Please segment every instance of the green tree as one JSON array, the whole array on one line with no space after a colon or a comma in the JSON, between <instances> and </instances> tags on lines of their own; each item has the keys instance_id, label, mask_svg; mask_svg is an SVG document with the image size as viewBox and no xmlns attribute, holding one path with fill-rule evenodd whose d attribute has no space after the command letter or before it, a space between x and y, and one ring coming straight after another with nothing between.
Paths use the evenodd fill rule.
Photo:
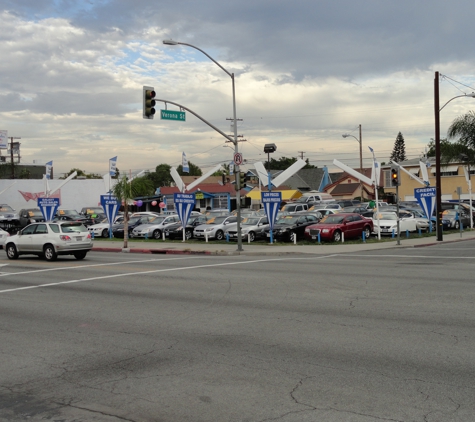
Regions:
<instances>
[{"instance_id":1,"label":"green tree","mask_svg":"<svg viewBox=\"0 0 475 422\"><path fill-rule=\"evenodd\" d=\"M85 171L78 168L73 168L67 173L62 177L59 179L65 179L71 175L75 170L78 174L73 178L76 179L79 177L83 177L89 179L101 179L102 177L101 175L93 173L86 173Z\"/></svg>"},{"instance_id":2,"label":"green tree","mask_svg":"<svg viewBox=\"0 0 475 422\"><path fill-rule=\"evenodd\" d=\"M465 155L467 162L473 165L475 162L475 113L471 111L454 120L448 130L448 139L453 139L457 138L456 142L452 143L452 146L446 153L451 160L460 159L461 155Z\"/></svg>"},{"instance_id":3,"label":"green tree","mask_svg":"<svg viewBox=\"0 0 475 422\"><path fill-rule=\"evenodd\" d=\"M155 172L151 172L146 175L146 178L152 182L155 188L156 187L170 186L173 179L170 174L171 166L167 164L160 164L156 166Z\"/></svg>"},{"instance_id":4,"label":"green tree","mask_svg":"<svg viewBox=\"0 0 475 422\"><path fill-rule=\"evenodd\" d=\"M184 174L182 165L180 165L177 167L177 171L179 175L184 176L182 175L197 176L201 176L202 174L202 170L196 165L191 162L188 162L188 164L190 172L189 173L185 173Z\"/></svg>"},{"instance_id":5,"label":"green tree","mask_svg":"<svg viewBox=\"0 0 475 422\"><path fill-rule=\"evenodd\" d=\"M126 176L122 176L117 182L112 189L113 194L117 199L123 203L124 209L124 248L128 248L128 228L129 214L128 209L129 201L139 196L147 196L153 194L154 188L150 180L145 177L136 178L131 181L128 180Z\"/></svg>"},{"instance_id":6,"label":"green tree","mask_svg":"<svg viewBox=\"0 0 475 422\"><path fill-rule=\"evenodd\" d=\"M404 138L401 132L399 132L396 138L393 150L390 157L390 162L394 162L398 163L407 160L407 157L405 151L405 143Z\"/></svg>"}]
</instances>

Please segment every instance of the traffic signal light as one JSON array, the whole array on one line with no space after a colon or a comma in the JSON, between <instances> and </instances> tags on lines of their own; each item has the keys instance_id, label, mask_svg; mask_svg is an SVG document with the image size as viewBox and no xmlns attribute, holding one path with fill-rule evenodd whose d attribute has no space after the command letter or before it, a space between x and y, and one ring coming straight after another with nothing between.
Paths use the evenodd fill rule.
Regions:
<instances>
[{"instance_id":1,"label":"traffic signal light","mask_svg":"<svg viewBox=\"0 0 475 422\"><path fill-rule=\"evenodd\" d=\"M391 185L394 186L400 186L400 179L399 168L391 168Z\"/></svg>"},{"instance_id":2,"label":"traffic signal light","mask_svg":"<svg viewBox=\"0 0 475 422\"><path fill-rule=\"evenodd\" d=\"M143 88L143 118L146 119L153 119L154 117L155 111L155 107L154 109L156 103L154 99L154 98L156 94L153 87L149 87L145 86Z\"/></svg>"},{"instance_id":3,"label":"traffic signal light","mask_svg":"<svg viewBox=\"0 0 475 422\"><path fill-rule=\"evenodd\" d=\"M240 172L240 189L242 189L246 187L246 174L244 172Z\"/></svg>"}]
</instances>

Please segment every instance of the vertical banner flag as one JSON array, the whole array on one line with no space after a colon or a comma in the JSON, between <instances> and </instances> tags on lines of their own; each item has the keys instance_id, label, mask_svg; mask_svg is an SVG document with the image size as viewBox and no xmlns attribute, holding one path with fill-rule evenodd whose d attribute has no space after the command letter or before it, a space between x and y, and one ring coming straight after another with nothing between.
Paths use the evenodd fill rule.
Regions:
<instances>
[{"instance_id":1,"label":"vertical banner flag","mask_svg":"<svg viewBox=\"0 0 475 422\"><path fill-rule=\"evenodd\" d=\"M119 201L115 196L111 195L101 195L100 198L101 205L103 208L107 218L110 226L112 226L112 225L120 207L120 203ZM110 232L111 234L111 229Z\"/></svg>"},{"instance_id":2,"label":"vertical banner flag","mask_svg":"<svg viewBox=\"0 0 475 422\"><path fill-rule=\"evenodd\" d=\"M229 175L233 175L234 173L234 162L230 162L229 165Z\"/></svg>"},{"instance_id":3,"label":"vertical banner flag","mask_svg":"<svg viewBox=\"0 0 475 422\"><path fill-rule=\"evenodd\" d=\"M189 167L185 152L183 152L182 155L182 171L185 173L189 173Z\"/></svg>"},{"instance_id":4,"label":"vertical banner flag","mask_svg":"<svg viewBox=\"0 0 475 422\"><path fill-rule=\"evenodd\" d=\"M175 193L174 196L175 209L182 223L183 227L185 227L193 209L194 209L195 205L195 193Z\"/></svg>"},{"instance_id":5,"label":"vertical banner flag","mask_svg":"<svg viewBox=\"0 0 475 422\"><path fill-rule=\"evenodd\" d=\"M280 191L278 192L261 192L261 200L265 210L268 220L271 231L272 230L279 210L282 199L282 195Z\"/></svg>"},{"instance_id":6,"label":"vertical banner flag","mask_svg":"<svg viewBox=\"0 0 475 422\"><path fill-rule=\"evenodd\" d=\"M46 171L46 179L50 180L51 178L51 172L53 165L53 161L52 161L45 163Z\"/></svg>"},{"instance_id":7,"label":"vertical banner flag","mask_svg":"<svg viewBox=\"0 0 475 422\"><path fill-rule=\"evenodd\" d=\"M117 156L112 158L109 161L109 172L110 176L115 176L116 174L116 170Z\"/></svg>"},{"instance_id":8,"label":"vertical banner flag","mask_svg":"<svg viewBox=\"0 0 475 422\"><path fill-rule=\"evenodd\" d=\"M7 149L8 147L8 131L6 130L0 130L0 149Z\"/></svg>"},{"instance_id":9,"label":"vertical banner flag","mask_svg":"<svg viewBox=\"0 0 475 422\"><path fill-rule=\"evenodd\" d=\"M425 212L426 217L430 220L433 214L435 208L436 200L436 187L428 187L426 188L418 188L414 189L414 195L419 204Z\"/></svg>"},{"instance_id":10,"label":"vertical banner flag","mask_svg":"<svg viewBox=\"0 0 475 422\"><path fill-rule=\"evenodd\" d=\"M59 206L59 198L38 198L37 200L37 204L40 209L45 220L46 221L52 221L54 217Z\"/></svg>"}]
</instances>

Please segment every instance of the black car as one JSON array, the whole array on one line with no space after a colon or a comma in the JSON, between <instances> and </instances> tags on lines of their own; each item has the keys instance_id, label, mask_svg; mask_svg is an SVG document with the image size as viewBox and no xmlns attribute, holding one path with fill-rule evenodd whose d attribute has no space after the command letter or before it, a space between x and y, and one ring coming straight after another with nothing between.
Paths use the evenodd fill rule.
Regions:
<instances>
[{"instance_id":1,"label":"black car","mask_svg":"<svg viewBox=\"0 0 475 422\"><path fill-rule=\"evenodd\" d=\"M304 238L304 234L305 228L309 225L318 223L319 219L314 214L292 214L288 215L285 215L279 218L275 223L273 229L273 235L274 239L286 241L291 241L294 234L297 236L296 240ZM270 226L264 230L266 237L270 238Z\"/></svg>"},{"instance_id":2,"label":"black car","mask_svg":"<svg viewBox=\"0 0 475 422\"><path fill-rule=\"evenodd\" d=\"M80 215L76 210L61 209L57 211L57 212L53 220L53 222L63 221L78 222L82 223L86 227L95 223L93 219L87 216Z\"/></svg>"},{"instance_id":3,"label":"black car","mask_svg":"<svg viewBox=\"0 0 475 422\"><path fill-rule=\"evenodd\" d=\"M23 228L32 223L37 222L44 222L44 217L40 209L38 208L27 208L29 209L24 209L20 210L19 215L19 221L21 228Z\"/></svg>"},{"instance_id":4,"label":"black car","mask_svg":"<svg viewBox=\"0 0 475 422\"><path fill-rule=\"evenodd\" d=\"M196 215L198 216L193 216L189 218L186 226L185 227L185 239L188 240L193 238L193 232L195 227L202 224L206 223L209 218L205 215ZM171 240L178 239L183 239L183 226L181 222L170 225L164 230L165 236Z\"/></svg>"},{"instance_id":5,"label":"black car","mask_svg":"<svg viewBox=\"0 0 475 422\"><path fill-rule=\"evenodd\" d=\"M140 215L134 216L129 218L128 225L128 237L131 238L132 236L132 230L142 224L147 224L158 216L152 215L148 215ZM113 237L124 238L124 222L117 224L112 225L112 231Z\"/></svg>"}]
</instances>

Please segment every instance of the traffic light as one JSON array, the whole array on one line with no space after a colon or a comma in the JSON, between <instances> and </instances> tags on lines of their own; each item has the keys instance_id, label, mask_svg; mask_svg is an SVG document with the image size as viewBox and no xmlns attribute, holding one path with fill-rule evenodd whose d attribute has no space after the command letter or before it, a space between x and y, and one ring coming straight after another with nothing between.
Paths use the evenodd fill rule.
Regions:
<instances>
[{"instance_id":1,"label":"traffic light","mask_svg":"<svg viewBox=\"0 0 475 422\"><path fill-rule=\"evenodd\" d=\"M156 94L153 87L151 87L143 86L143 118L146 119L153 119L154 117L155 111L155 107L154 109L156 103L154 99L154 98Z\"/></svg>"},{"instance_id":2,"label":"traffic light","mask_svg":"<svg viewBox=\"0 0 475 422\"><path fill-rule=\"evenodd\" d=\"M242 189L246 187L246 174L244 172L240 172L240 189Z\"/></svg>"},{"instance_id":3,"label":"traffic light","mask_svg":"<svg viewBox=\"0 0 475 422\"><path fill-rule=\"evenodd\" d=\"M391 186L400 186L400 175L399 168L393 168L395 167L391 168Z\"/></svg>"}]
</instances>

